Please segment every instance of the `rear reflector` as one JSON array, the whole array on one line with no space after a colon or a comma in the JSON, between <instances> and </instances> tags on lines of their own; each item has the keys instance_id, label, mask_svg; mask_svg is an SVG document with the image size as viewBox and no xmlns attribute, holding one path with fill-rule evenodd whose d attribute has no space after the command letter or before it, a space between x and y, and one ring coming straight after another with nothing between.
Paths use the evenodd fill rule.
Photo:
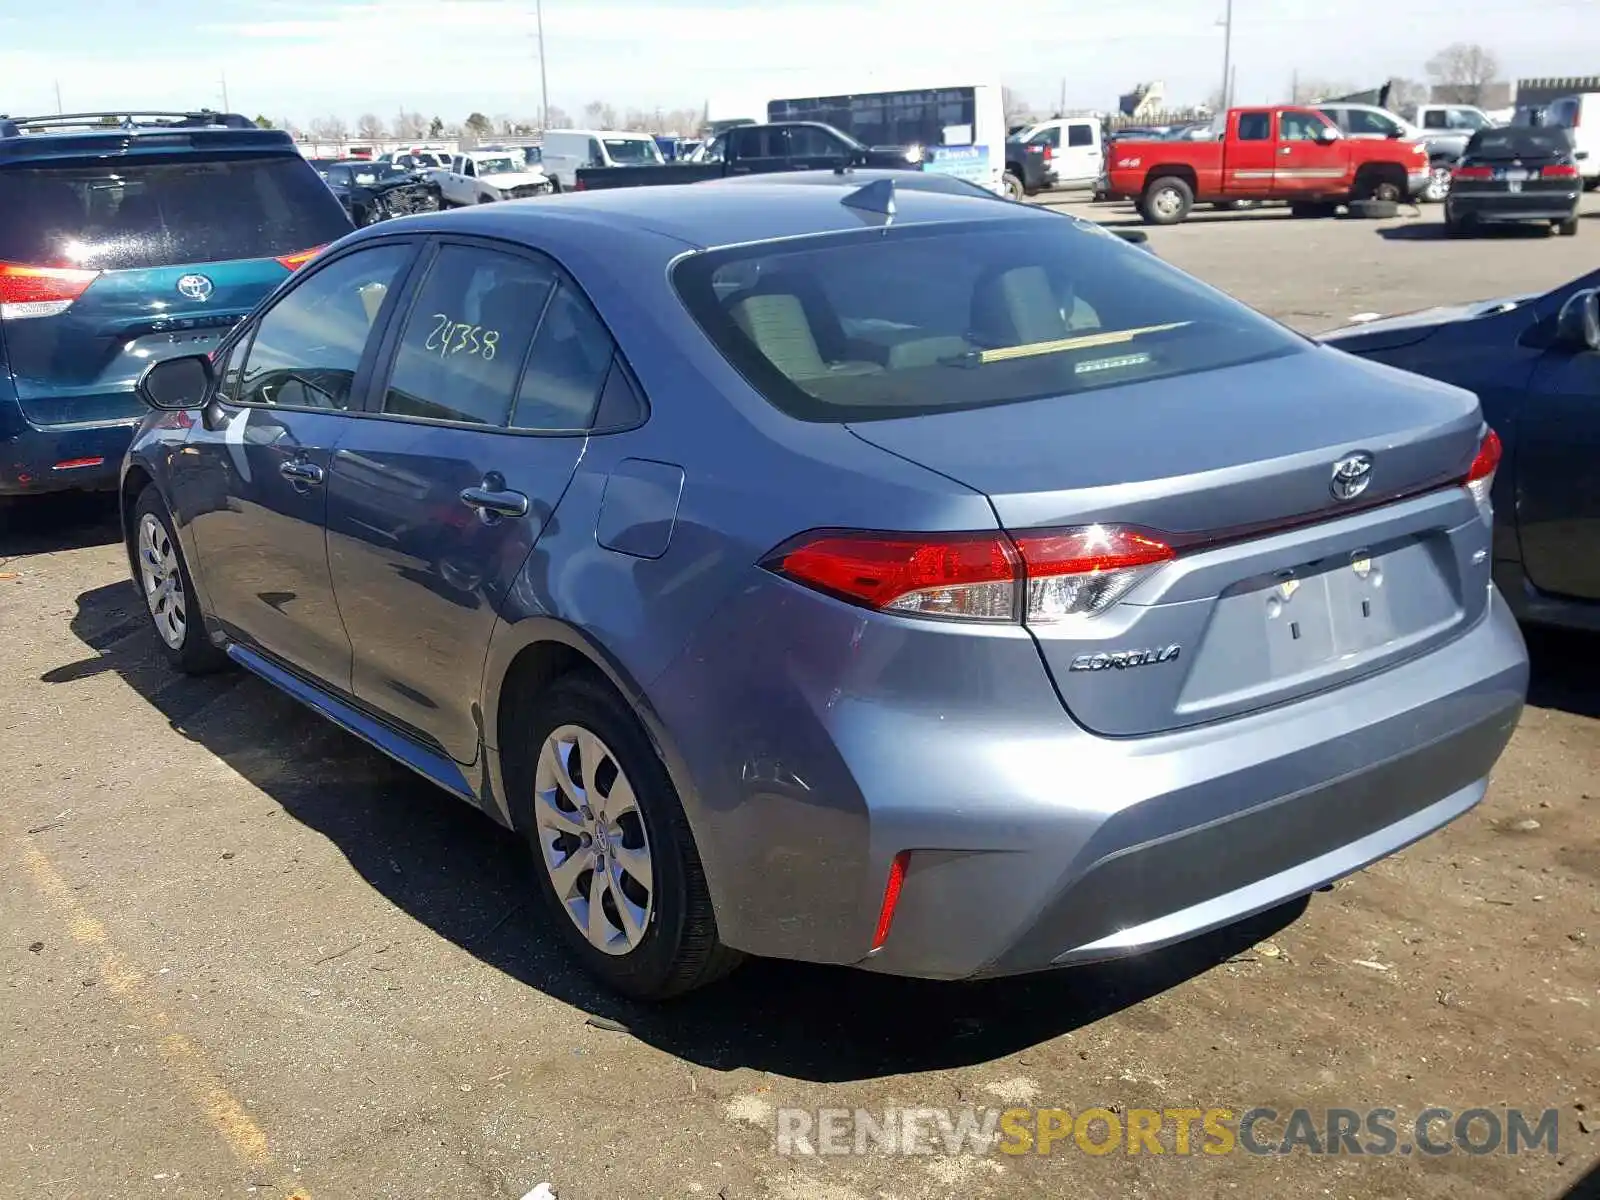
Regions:
<instances>
[{"instance_id":1,"label":"rear reflector","mask_svg":"<svg viewBox=\"0 0 1600 1200\"><path fill-rule=\"evenodd\" d=\"M895 857L891 865L887 880L882 904L871 949L875 952L882 948L888 936L902 888L911 851L901 851Z\"/></svg>"},{"instance_id":2,"label":"rear reflector","mask_svg":"<svg viewBox=\"0 0 1600 1200\"><path fill-rule=\"evenodd\" d=\"M0 262L0 319L17 320L55 316L65 312L99 275L99 271L79 269L46 267Z\"/></svg>"},{"instance_id":3,"label":"rear reflector","mask_svg":"<svg viewBox=\"0 0 1600 1200\"><path fill-rule=\"evenodd\" d=\"M323 249L322 245L287 255L277 257L276 261L290 271L295 271L315 257Z\"/></svg>"},{"instance_id":4,"label":"rear reflector","mask_svg":"<svg viewBox=\"0 0 1600 1200\"><path fill-rule=\"evenodd\" d=\"M1576 166L1568 164L1557 164L1543 167L1540 171L1540 178L1574 179L1578 178L1579 172Z\"/></svg>"},{"instance_id":5,"label":"rear reflector","mask_svg":"<svg viewBox=\"0 0 1600 1200\"><path fill-rule=\"evenodd\" d=\"M1486 431L1476 455L1463 482L1478 504L1483 505L1489 501L1496 472L1502 456L1502 443L1497 433L1491 428Z\"/></svg>"},{"instance_id":6,"label":"rear reflector","mask_svg":"<svg viewBox=\"0 0 1600 1200\"><path fill-rule=\"evenodd\" d=\"M789 579L864 607L905 615L996 622L1046 622L1101 613L1123 597L1153 569L1175 557L1174 548L1157 534L1114 524L1008 534L1002 532L934 534L821 531L795 539L770 555L762 565Z\"/></svg>"}]
</instances>

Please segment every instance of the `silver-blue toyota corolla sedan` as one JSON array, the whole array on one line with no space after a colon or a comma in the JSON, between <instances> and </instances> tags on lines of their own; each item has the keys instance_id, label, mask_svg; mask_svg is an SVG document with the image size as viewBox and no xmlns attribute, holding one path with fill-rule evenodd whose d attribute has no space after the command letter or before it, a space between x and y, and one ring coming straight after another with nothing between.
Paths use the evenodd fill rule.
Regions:
<instances>
[{"instance_id":1,"label":"silver-blue toyota corolla sedan","mask_svg":"<svg viewBox=\"0 0 1600 1200\"><path fill-rule=\"evenodd\" d=\"M548 919L590 969L629 994L663 997L711 981L748 953L952 980L1077 964L1166 944L1309 892L1440 827L1476 804L1524 704L1527 658L1516 627L1491 583L1489 493L1500 449L1472 394L1317 346L1090 224L984 199L911 191L880 180L857 190L767 186L626 189L396 220L345 237L278 289L215 353L154 366L141 385L153 409L127 458L121 485L129 561L163 648L180 669L244 666L527 837Z\"/></svg>"}]
</instances>

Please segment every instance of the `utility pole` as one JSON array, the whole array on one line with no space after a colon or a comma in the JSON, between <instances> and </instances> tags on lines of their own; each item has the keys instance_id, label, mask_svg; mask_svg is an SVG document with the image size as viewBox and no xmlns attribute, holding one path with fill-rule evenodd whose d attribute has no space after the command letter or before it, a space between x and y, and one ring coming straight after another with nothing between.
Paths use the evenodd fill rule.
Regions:
<instances>
[{"instance_id":1,"label":"utility pole","mask_svg":"<svg viewBox=\"0 0 1600 1200\"><path fill-rule=\"evenodd\" d=\"M1298 87L1298 70L1297 68L1292 72L1291 81L1291 91L1289 101L1292 104L1298 105L1300 102Z\"/></svg>"},{"instance_id":2,"label":"utility pole","mask_svg":"<svg viewBox=\"0 0 1600 1200\"><path fill-rule=\"evenodd\" d=\"M1057 118L1065 116L1066 97L1067 83L1065 78L1061 79L1060 94L1060 101L1057 112Z\"/></svg>"},{"instance_id":3,"label":"utility pole","mask_svg":"<svg viewBox=\"0 0 1600 1200\"><path fill-rule=\"evenodd\" d=\"M535 0L537 36L538 36L541 84L541 111L540 126L542 131L548 128L548 116L549 110L546 65L545 46L542 23L542 0Z\"/></svg>"},{"instance_id":4,"label":"utility pole","mask_svg":"<svg viewBox=\"0 0 1600 1200\"><path fill-rule=\"evenodd\" d=\"M1231 61L1231 47L1233 0L1226 0L1225 15L1221 23L1224 30L1224 53L1222 83L1222 109L1226 110L1232 106L1232 91L1233 79Z\"/></svg>"},{"instance_id":5,"label":"utility pole","mask_svg":"<svg viewBox=\"0 0 1600 1200\"><path fill-rule=\"evenodd\" d=\"M224 113L231 112L228 94L225 72L223 72L220 78L222 101L222 109Z\"/></svg>"},{"instance_id":6,"label":"utility pole","mask_svg":"<svg viewBox=\"0 0 1600 1200\"><path fill-rule=\"evenodd\" d=\"M54 85L58 116L64 112L59 81L55 80Z\"/></svg>"}]
</instances>

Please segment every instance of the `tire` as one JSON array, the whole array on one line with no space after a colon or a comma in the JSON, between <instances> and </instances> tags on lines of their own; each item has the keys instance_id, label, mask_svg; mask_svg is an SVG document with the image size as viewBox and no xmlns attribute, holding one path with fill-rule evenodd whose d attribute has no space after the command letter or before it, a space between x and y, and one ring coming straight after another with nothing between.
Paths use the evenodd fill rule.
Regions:
<instances>
[{"instance_id":1,"label":"tire","mask_svg":"<svg viewBox=\"0 0 1600 1200\"><path fill-rule=\"evenodd\" d=\"M1003 177L1003 182L1007 199L1021 203L1025 199L1026 191L1023 181L1014 173L1008 170Z\"/></svg>"},{"instance_id":2,"label":"tire","mask_svg":"<svg viewBox=\"0 0 1600 1200\"><path fill-rule=\"evenodd\" d=\"M483 194L478 197L477 204L487 204L495 202L495 198L487 194Z\"/></svg>"},{"instance_id":3,"label":"tire","mask_svg":"<svg viewBox=\"0 0 1600 1200\"><path fill-rule=\"evenodd\" d=\"M1579 230L1579 221L1576 215L1556 224L1555 229L1560 236L1569 237L1576 236Z\"/></svg>"},{"instance_id":4,"label":"tire","mask_svg":"<svg viewBox=\"0 0 1600 1200\"><path fill-rule=\"evenodd\" d=\"M1185 180L1176 176L1162 176L1150 181L1139 201L1139 213L1146 223L1157 225L1174 225L1184 220L1193 208L1194 200L1193 190Z\"/></svg>"},{"instance_id":5,"label":"tire","mask_svg":"<svg viewBox=\"0 0 1600 1200\"><path fill-rule=\"evenodd\" d=\"M170 513L156 486L148 485L140 495L135 505L132 528L135 581L163 654L175 668L189 675L210 674L228 666L230 661L224 652L212 643L180 544L174 533Z\"/></svg>"},{"instance_id":6,"label":"tire","mask_svg":"<svg viewBox=\"0 0 1600 1200\"><path fill-rule=\"evenodd\" d=\"M1460 238L1468 235L1469 229L1464 221L1447 215L1444 223L1445 237L1450 238Z\"/></svg>"},{"instance_id":7,"label":"tire","mask_svg":"<svg viewBox=\"0 0 1600 1200\"><path fill-rule=\"evenodd\" d=\"M539 693L517 692L511 697L511 727L524 732L506 754L506 784L514 805L524 801L533 875L551 922L581 966L613 989L637 999L662 1000L708 985L734 970L744 956L721 944L697 848L672 781L634 712L602 676L589 670L563 676ZM601 897L600 922L593 923L588 900L597 872L584 866L604 854L608 884ZM634 806L606 814L602 808L620 781L630 786ZM569 865L578 868L563 880L566 895L558 894L557 875ZM571 791L560 781L563 755ZM596 762L584 764L584 746ZM649 872L648 888L641 884L643 869ZM587 803L579 809L574 791ZM579 925L596 932L593 940Z\"/></svg>"},{"instance_id":8,"label":"tire","mask_svg":"<svg viewBox=\"0 0 1600 1200\"><path fill-rule=\"evenodd\" d=\"M1590 179L1582 180L1582 190L1585 192L1592 192L1600 188L1600 176Z\"/></svg>"},{"instance_id":9,"label":"tire","mask_svg":"<svg viewBox=\"0 0 1600 1200\"><path fill-rule=\"evenodd\" d=\"M1367 199L1392 203L1397 203L1404 199L1404 188L1389 180L1381 180L1370 189Z\"/></svg>"},{"instance_id":10,"label":"tire","mask_svg":"<svg viewBox=\"0 0 1600 1200\"><path fill-rule=\"evenodd\" d=\"M1442 203L1449 194L1453 169L1449 163L1439 162L1431 164L1429 180L1420 194L1420 200L1429 203Z\"/></svg>"}]
</instances>

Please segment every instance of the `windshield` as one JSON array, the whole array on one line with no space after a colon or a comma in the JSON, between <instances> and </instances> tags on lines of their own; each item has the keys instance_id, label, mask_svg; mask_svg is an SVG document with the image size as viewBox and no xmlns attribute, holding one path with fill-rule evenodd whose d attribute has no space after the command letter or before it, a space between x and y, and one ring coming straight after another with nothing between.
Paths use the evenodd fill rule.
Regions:
<instances>
[{"instance_id":1,"label":"windshield","mask_svg":"<svg viewBox=\"0 0 1600 1200\"><path fill-rule=\"evenodd\" d=\"M659 164L664 161L654 139L642 139L604 138L604 145L607 153L612 162L620 164Z\"/></svg>"},{"instance_id":2,"label":"windshield","mask_svg":"<svg viewBox=\"0 0 1600 1200\"><path fill-rule=\"evenodd\" d=\"M476 173L480 176L519 173L524 169L520 160L510 155L483 157L475 158Z\"/></svg>"},{"instance_id":3,"label":"windshield","mask_svg":"<svg viewBox=\"0 0 1600 1200\"><path fill-rule=\"evenodd\" d=\"M39 266L119 270L278 256L323 245L350 231L350 222L338 200L299 153L280 155L186 155L0 168L0 260Z\"/></svg>"},{"instance_id":4,"label":"windshield","mask_svg":"<svg viewBox=\"0 0 1600 1200\"><path fill-rule=\"evenodd\" d=\"M1029 219L863 230L703 253L685 258L673 275L680 297L710 339L768 401L791 416L812 421L859 421L961 410L1112 389L1121 384L1192 374L1304 349L1300 337L1108 233L1069 221Z\"/></svg>"}]
</instances>

